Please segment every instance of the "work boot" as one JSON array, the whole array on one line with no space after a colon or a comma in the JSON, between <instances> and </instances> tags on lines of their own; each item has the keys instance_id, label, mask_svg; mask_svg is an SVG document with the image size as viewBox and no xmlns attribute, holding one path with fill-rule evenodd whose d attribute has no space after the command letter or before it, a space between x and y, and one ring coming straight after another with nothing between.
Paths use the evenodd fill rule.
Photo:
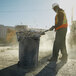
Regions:
<instances>
[{"instance_id":1,"label":"work boot","mask_svg":"<svg viewBox=\"0 0 76 76\"><path fill-rule=\"evenodd\" d=\"M67 61L68 59L68 57L67 56L63 57L63 56L60 58L58 58L62 61Z\"/></svg>"},{"instance_id":2,"label":"work boot","mask_svg":"<svg viewBox=\"0 0 76 76\"><path fill-rule=\"evenodd\" d=\"M57 62L57 58L51 57L53 58L48 59L49 62Z\"/></svg>"}]
</instances>

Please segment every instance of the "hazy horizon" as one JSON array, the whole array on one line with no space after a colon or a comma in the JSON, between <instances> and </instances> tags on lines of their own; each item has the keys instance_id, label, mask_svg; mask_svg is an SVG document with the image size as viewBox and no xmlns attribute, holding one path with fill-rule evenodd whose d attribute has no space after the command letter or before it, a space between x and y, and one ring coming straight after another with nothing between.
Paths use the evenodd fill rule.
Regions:
<instances>
[{"instance_id":1,"label":"hazy horizon","mask_svg":"<svg viewBox=\"0 0 76 76\"><path fill-rule=\"evenodd\" d=\"M55 13L52 9L52 5L53 3L57 3L61 6L60 7L64 9L66 13L68 21L68 24L71 25L72 7L73 9L73 14L74 16L73 15L74 18L72 19L76 20L75 14L76 10L75 7L76 9L75 1L73 0L68 1L70 0L63 0L65 1L61 0L6 0L8 1L4 0L1 0L0 3L0 24L2 24L6 26L13 26L21 24L30 26L31 27L47 28L50 28L53 24L54 26L55 18ZM68 6L67 4L68 2Z\"/></svg>"}]
</instances>

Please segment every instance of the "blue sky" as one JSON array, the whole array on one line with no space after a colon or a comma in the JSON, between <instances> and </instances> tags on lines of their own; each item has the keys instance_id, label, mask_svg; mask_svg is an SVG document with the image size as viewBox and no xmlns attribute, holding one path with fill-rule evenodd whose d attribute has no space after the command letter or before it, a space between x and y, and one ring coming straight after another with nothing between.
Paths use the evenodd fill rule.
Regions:
<instances>
[{"instance_id":1,"label":"blue sky","mask_svg":"<svg viewBox=\"0 0 76 76\"><path fill-rule=\"evenodd\" d=\"M60 4L60 2L62 6L63 5L62 7L69 12L72 10L70 9L68 10L67 8L69 8L70 5L67 7L67 5L66 1L69 1L67 0L62 1L64 0L0 0L0 24L4 24L6 26L14 26L22 23L23 24L27 25L31 27L47 28L52 27L50 26L54 25L55 12L52 10L52 4L57 2L58 3ZM68 19L70 20L70 14L68 12ZM63 7L65 4L66 3L66 7ZM73 0L70 0L71 1ZM71 5L71 2L70 3Z\"/></svg>"}]
</instances>

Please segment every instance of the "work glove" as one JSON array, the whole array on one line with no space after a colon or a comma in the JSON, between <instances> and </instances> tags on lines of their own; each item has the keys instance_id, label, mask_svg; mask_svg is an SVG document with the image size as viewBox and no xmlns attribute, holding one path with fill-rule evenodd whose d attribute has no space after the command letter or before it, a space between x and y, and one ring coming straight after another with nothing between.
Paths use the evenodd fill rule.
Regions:
<instances>
[{"instance_id":1,"label":"work glove","mask_svg":"<svg viewBox=\"0 0 76 76\"><path fill-rule=\"evenodd\" d=\"M42 32L41 35L45 35L45 32Z\"/></svg>"},{"instance_id":2,"label":"work glove","mask_svg":"<svg viewBox=\"0 0 76 76\"><path fill-rule=\"evenodd\" d=\"M53 26L48 30L52 31L55 27L56 26Z\"/></svg>"}]
</instances>

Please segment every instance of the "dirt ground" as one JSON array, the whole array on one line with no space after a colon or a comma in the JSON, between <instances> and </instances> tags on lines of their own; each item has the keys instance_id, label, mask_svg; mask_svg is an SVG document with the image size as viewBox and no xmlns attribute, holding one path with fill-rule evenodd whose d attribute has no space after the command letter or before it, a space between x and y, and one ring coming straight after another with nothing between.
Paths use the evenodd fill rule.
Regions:
<instances>
[{"instance_id":1,"label":"dirt ground","mask_svg":"<svg viewBox=\"0 0 76 76\"><path fill-rule=\"evenodd\" d=\"M76 59L74 55L72 59L71 55L66 63L65 63L58 60L59 61L55 64L56 63L51 63L46 60L50 57L51 54L49 50L49 52L45 52L41 51L39 53L39 58L38 67L35 69L34 69L31 71L27 73L25 70L26 69L19 68L18 69L16 65L19 60L18 61L19 56L18 53L19 55L18 51L18 49L19 51L18 46L3 46L5 47L1 46L0 49L0 76L76 76Z\"/></svg>"}]
</instances>

